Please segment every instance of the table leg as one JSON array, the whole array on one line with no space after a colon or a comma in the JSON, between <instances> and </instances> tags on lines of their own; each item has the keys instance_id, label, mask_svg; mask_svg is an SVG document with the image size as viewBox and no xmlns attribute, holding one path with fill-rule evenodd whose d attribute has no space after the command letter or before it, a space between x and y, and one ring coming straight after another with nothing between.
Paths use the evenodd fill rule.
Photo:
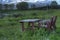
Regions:
<instances>
[{"instance_id":1,"label":"table leg","mask_svg":"<svg viewBox=\"0 0 60 40\"><path fill-rule=\"evenodd\" d=\"M29 21L28 26L30 26L30 22Z\"/></svg>"},{"instance_id":2,"label":"table leg","mask_svg":"<svg viewBox=\"0 0 60 40\"><path fill-rule=\"evenodd\" d=\"M38 28L40 28L41 27L41 23L39 21L38 23Z\"/></svg>"},{"instance_id":3,"label":"table leg","mask_svg":"<svg viewBox=\"0 0 60 40\"><path fill-rule=\"evenodd\" d=\"M21 24L22 24L22 31L24 31L25 30L23 21Z\"/></svg>"},{"instance_id":4,"label":"table leg","mask_svg":"<svg viewBox=\"0 0 60 40\"><path fill-rule=\"evenodd\" d=\"M32 22L32 30L34 30L34 22Z\"/></svg>"}]
</instances>

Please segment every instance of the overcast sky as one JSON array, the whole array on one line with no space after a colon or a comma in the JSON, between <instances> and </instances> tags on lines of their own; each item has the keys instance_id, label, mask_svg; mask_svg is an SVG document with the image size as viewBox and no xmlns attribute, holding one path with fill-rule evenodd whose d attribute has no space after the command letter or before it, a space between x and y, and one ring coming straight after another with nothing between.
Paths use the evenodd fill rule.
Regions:
<instances>
[{"instance_id":1,"label":"overcast sky","mask_svg":"<svg viewBox=\"0 0 60 40\"><path fill-rule=\"evenodd\" d=\"M52 1L54 0L22 0L23 1L35 2L38 1ZM60 0L55 0L55 1L60 2ZM17 0L17 1L21 1L21 0Z\"/></svg>"},{"instance_id":2,"label":"overcast sky","mask_svg":"<svg viewBox=\"0 0 60 40\"><path fill-rule=\"evenodd\" d=\"M21 0L23 1L33 2L40 1L54 1L52 0ZM59 4L60 4L60 0L54 0ZM16 0L19 2L20 0Z\"/></svg>"},{"instance_id":3,"label":"overcast sky","mask_svg":"<svg viewBox=\"0 0 60 40\"><path fill-rule=\"evenodd\" d=\"M41 1L53 1L53 0L11 0L11 1L16 2L17 1L17 2L20 2L20 1L27 1L27 2L36 2L36 1L40 1L41 2ZM60 4L60 0L55 0L57 3ZM8 0L3 0L3 1L8 1ZM9 1L10 1L10 0Z\"/></svg>"}]
</instances>

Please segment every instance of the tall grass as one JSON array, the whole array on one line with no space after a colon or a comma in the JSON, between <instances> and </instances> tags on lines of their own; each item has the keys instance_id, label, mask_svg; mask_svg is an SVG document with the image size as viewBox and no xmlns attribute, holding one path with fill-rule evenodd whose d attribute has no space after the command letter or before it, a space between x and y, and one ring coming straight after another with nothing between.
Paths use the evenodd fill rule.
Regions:
<instances>
[{"instance_id":1,"label":"tall grass","mask_svg":"<svg viewBox=\"0 0 60 40\"><path fill-rule=\"evenodd\" d=\"M0 19L0 40L60 40L60 10L58 9L54 9L52 10L47 10L49 11L45 10L30 10L20 11L14 10L16 11L6 11L2 12L5 13L12 14L8 16L6 16L2 19ZM36 18L43 19L41 18L45 19L43 18L48 19L52 16L53 16L56 15L58 16L56 24L57 28L56 31L51 32L53 31L45 31L45 29L43 28L37 29L37 27L34 31L30 30L26 30L23 32L22 33L21 24L20 25L19 20L25 19ZM12 15L16 15L14 14L19 14L19 16L18 17L12 16ZM25 24L26 24L26 23L25 22ZM26 25L25 26L26 28Z\"/></svg>"}]
</instances>

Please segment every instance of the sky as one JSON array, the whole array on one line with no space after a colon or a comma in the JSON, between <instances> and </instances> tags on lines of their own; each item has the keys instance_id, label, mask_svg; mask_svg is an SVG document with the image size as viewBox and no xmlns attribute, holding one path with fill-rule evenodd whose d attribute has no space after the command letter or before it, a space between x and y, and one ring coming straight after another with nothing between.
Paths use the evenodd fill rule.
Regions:
<instances>
[{"instance_id":1,"label":"sky","mask_svg":"<svg viewBox=\"0 0 60 40\"><path fill-rule=\"evenodd\" d=\"M25 1L35 1L33 0L22 0ZM44 0L34 0L37 1L46 1Z\"/></svg>"},{"instance_id":2,"label":"sky","mask_svg":"<svg viewBox=\"0 0 60 40\"><path fill-rule=\"evenodd\" d=\"M44 1L54 1L52 0L9 0L10 1L16 2L17 1L17 2L24 1L30 2L34 2L41 1L39 2ZM60 0L55 0L58 4L60 4ZM7 2L8 0L2 0Z\"/></svg>"},{"instance_id":3,"label":"sky","mask_svg":"<svg viewBox=\"0 0 60 40\"><path fill-rule=\"evenodd\" d=\"M45 0L22 0L23 1L35 2L38 1L47 1ZM60 0L55 0L55 1L60 2ZM48 0L50 1L54 1L53 0ZM20 0L19 0L16 1L22 1Z\"/></svg>"},{"instance_id":4,"label":"sky","mask_svg":"<svg viewBox=\"0 0 60 40\"><path fill-rule=\"evenodd\" d=\"M48 1L46 0L21 0L24 1L32 2L41 1L39 2L44 1ZM59 4L60 4L60 0L54 0ZM18 3L20 0L17 0ZM47 0L50 1L54 1L52 0Z\"/></svg>"},{"instance_id":5,"label":"sky","mask_svg":"<svg viewBox=\"0 0 60 40\"><path fill-rule=\"evenodd\" d=\"M46 0L21 0L23 1L27 1L32 2L41 1L39 2L44 1L48 1ZM60 4L60 0L54 0L59 4ZM20 0L17 0L18 3ZM52 0L47 0L50 1L54 1Z\"/></svg>"}]
</instances>

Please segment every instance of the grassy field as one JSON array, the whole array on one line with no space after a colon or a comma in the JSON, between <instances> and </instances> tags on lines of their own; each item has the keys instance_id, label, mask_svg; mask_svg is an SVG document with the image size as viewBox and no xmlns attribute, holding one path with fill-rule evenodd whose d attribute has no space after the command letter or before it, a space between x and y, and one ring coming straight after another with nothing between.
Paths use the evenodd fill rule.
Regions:
<instances>
[{"instance_id":1,"label":"grassy field","mask_svg":"<svg viewBox=\"0 0 60 40\"><path fill-rule=\"evenodd\" d=\"M50 10L31 10L19 11L15 10L17 11L3 11L5 12L0 11L1 13L6 14L6 13L9 14L9 15L2 18L0 18L0 40L60 40L60 9L54 9ZM25 32L22 32L21 27L21 23L20 25L19 20L31 18L31 19L34 18L44 19L45 17L47 19L51 17L52 16L53 16L56 15L58 16L56 24L57 27L56 32L52 32L48 33L50 32L44 30L44 28L38 29L40 30L36 29L34 32L30 30L26 30ZM18 15L18 16L17 17L17 15ZM26 25L25 24L25 26L26 26Z\"/></svg>"}]
</instances>

